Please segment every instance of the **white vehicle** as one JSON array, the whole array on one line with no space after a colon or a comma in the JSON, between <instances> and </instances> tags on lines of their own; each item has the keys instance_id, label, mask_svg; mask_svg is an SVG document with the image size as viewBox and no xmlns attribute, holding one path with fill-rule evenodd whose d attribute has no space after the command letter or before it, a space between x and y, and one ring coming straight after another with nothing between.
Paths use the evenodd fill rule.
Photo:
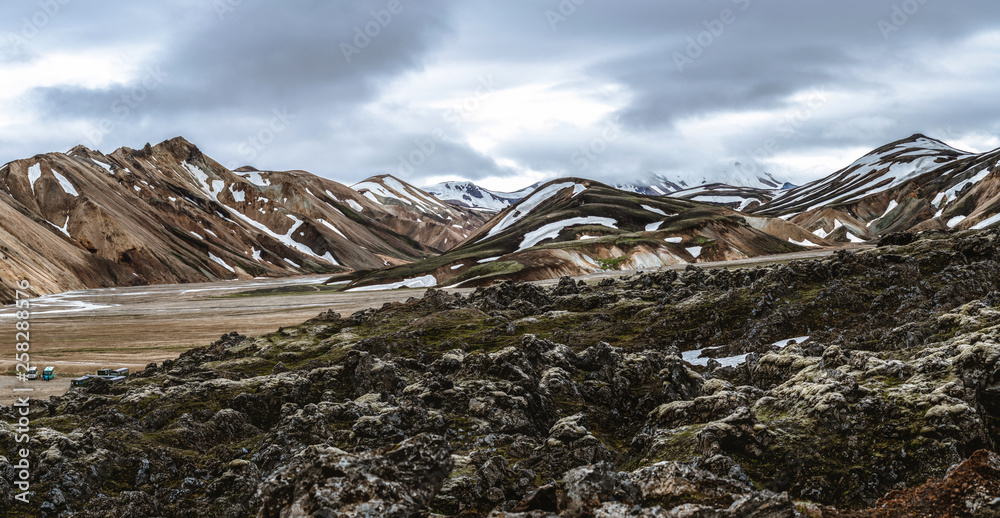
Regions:
<instances>
[{"instance_id":1,"label":"white vehicle","mask_svg":"<svg viewBox=\"0 0 1000 518\"><path fill-rule=\"evenodd\" d=\"M27 371L27 379L30 380L37 380L38 378L38 371L37 367L30 367Z\"/></svg>"}]
</instances>

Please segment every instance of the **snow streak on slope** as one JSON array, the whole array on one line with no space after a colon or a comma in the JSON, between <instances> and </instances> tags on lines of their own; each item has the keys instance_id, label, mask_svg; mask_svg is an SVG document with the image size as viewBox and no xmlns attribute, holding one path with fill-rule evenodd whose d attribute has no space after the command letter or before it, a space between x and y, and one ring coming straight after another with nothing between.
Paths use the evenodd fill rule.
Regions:
<instances>
[{"instance_id":1,"label":"snow streak on slope","mask_svg":"<svg viewBox=\"0 0 1000 518\"><path fill-rule=\"evenodd\" d=\"M491 228L485 237L480 240L486 239L502 232L530 213L534 209L563 189L573 188L575 194L581 192L585 187L575 182L564 182L547 186L540 189L514 206L503 219Z\"/></svg>"},{"instance_id":2,"label":"snow streak on slope","mask_svg":"<svg viewBox=\"0 0 1000 518\"><path fill-rule=\"evenodd\" d=\"M434 213L447 209L441 202L404 184L392 176L386 175L377 177L373 179L356 184L351 187L375 203L381 203L378 198L393 199L417 207L425 212Z\"/></svg>"},{"instance_id":3,"label":"snow streak on slope","mask_svg":"<svg viewBox=\"0 0 1000 518\"><path fill-rule=\"evenodd\" d=\"M66 193L71 195L75 197L80 195L77 191L67 178L57 172L53 170L53 173L62 188Z\"/></svg>"},{"instance_id":4,"label":"snow streak on slope","mask_svg":"<svg viewBox=\"0 0 1000 518\"><path fill-rule=\"evenodd\" d=\"M37 180L41 177L41 169L40 164L37 163L28 168L28 178L30 187L34 190L34 185Z\"/></svg>"},{"instance_id":5,"label":"snow streak on slope","mask_svg":"<svg viewBox=\"0 0 1000 518\"><path fill-rule=\"evenodd\" d=\"M938 141L920 135L884 147L857 160L846 168L828 177L788 191L762 207L762 211L767 213L795 211L810 211L830 204L851 202L892 189L933 171L946 163L971 155L948 146Z\"/></svg>"},{"instance_id":6,"label":"snow streak on slope","mask_svg":"<svg viewBox=\"0 0 1000 518\"><path fill-rule=\"evenodd\" d=\"M577 217L544 225L536 230L526 233L517 251L520 251L536 245L544 240L557 238L562 230L570 226L583 225L599 225L617 229L617 221L611 218L597 217Z\"/></svg>"}]
</instances>

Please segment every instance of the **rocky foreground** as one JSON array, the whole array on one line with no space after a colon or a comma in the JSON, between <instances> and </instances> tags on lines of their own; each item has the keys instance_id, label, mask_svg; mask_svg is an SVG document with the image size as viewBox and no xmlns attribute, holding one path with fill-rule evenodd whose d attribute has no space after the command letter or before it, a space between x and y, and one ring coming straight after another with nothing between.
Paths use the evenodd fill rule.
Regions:
<instances>
[{"instance_id":1,"label":"rocky foreground","mask_svg":"<svg viewBox=\"0 0 1000 518\"><path fill-rule=\"evenodd\" d=\"M347 316L327 313L296 327L253 338L232 334L114 386L97 384L36 405L32 410L32 506L12 500L16 445L12 426L0 425L0 491L0 515L197 517L388 516L599 517L1000 516L1000 415L1000 235L995 231L890 236L875 250L766 267L639 274L590 286L565 279L554 289L504 282L463 297L429 289L421 298Z\"/></svg>"}]
</instances>

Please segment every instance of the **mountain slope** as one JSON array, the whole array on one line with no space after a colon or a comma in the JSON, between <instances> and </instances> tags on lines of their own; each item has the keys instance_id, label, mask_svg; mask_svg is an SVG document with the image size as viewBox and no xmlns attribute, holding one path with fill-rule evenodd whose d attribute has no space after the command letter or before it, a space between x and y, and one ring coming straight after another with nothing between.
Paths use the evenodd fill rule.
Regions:
<instances>
[{"instance_id":1,"label":"mountain slope","mask_svg":"<svg viewBox=\"0 0 1000 518\"><path fill-rule=\"evenodd\" d=\"M181 137L139 150L123 148L108 155L79 146L67 153L50 153L12 162L0 168L0 230L0 249L8 259L0 263L0 298L10 300L14 280L28 279L37 294L89 287L185 282L376 268L408 262L439 252L432 244L397 231L401 221L417 221L420 213L408 213L404 208L379 204L340 184L302 171L264 172L251 170L229 171ZM445 228L443 223L427 223L427 227Z\"/></svg>"},{"instance_id":2,"label":"mountain slope","mask_svg":"<svg viewBox=\"0 0 1000 518\"><path fill-rule=\"evenodd\" d=\"M476 209L498 212L515 203L535 190L541 184L536 184L515 192L506 193L488 190L478 186L471 182L446 182L423 188L423 190L442 200L454 205Z\"/></svg>"},{"instance_id":3,"label":"mountain slope","mask_svg":"<svg viewBox=\"0 0 1000 518\"><path fill-rule=\"evenodd\" d=\"M447 203L420 189L390 175L377 175L351 186L354 190L373 203L380 205L389 216L380 218L381 223L426 245L438 250L443 251L453 248L488 220L488 216L479 212Z\"/></svg>"},{"instance_id":4,"label":"mountain slope","mask_svg":"<svg viewBox=\"0 0 1000 518\"><path fill-rule=\"evenodd\" d=\"M769 202L749 211L757 214L782 217L811 230L821 236L839 241L869 239L892 232L937 229L976 229L1000 223L1000 150L977 154L960 151L934 139L918 134L879 148L826 178L782 192Z\"/></svg>"},{"instance_id":5,"label":"mountain slope","mask_svg":"<svg viewBox=\"0 0 1000 518\"><path fill-rule=\"evenodd\" d=\"M745 211L754 209L769 201L781 193L781 189L768 189L734 186L726 184L717 183L676 191L668 195L673 197L706 203L718 204L739 211Z\"/></svg>"},{"instance_id":6,"label":"mountain slope","mask_svg":"<svg viewBox=\"0 0 1000 518\"><path fill-rule=\"evenodd\" d=\"M715 185L727 185L736 188L747 188L768 190L785 188L791 184L776 178L769 173L749 168L738 161L723 169L702 174L676 175L650 174L643 178L627 183L616 184L615 187L621 190L650 195L664 195L690 189L695 189Z\"/></svg>"},{"instance_id":7,"label":"mountain slope","mask_svg":"<svg viewBox=\"0 0 1000 518\"><path fill-rule=\"evenodd\" d=\"M734 259L800 250L798 243L808 246L823 246L830 243L790 223L768 217L747 217L729 209L661 196L646 196L622 191L594 181L569 178L550 182L496 216L455 249L443 255L412 264L372 272L355 281L350 289L383 289L404 286L414 287L452 284L477 285L503 278L531 280L589 273L603 269L645 268L693 262Z\"/></svg>"}]
</instances>

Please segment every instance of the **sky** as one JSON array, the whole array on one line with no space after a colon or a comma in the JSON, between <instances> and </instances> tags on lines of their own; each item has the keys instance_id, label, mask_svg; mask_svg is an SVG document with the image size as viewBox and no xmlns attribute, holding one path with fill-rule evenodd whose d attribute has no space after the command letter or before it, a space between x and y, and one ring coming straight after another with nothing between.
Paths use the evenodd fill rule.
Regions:
<instances>
[{"instance_id":1,"label":"sky","mask_svg":"<svg viewBox=\"0 0 1000 518\"><path fill-rule=\"evenodd\" d=\"M470 180L490 189L512 191L540 181L571 175L624 184L655 174L696 181L764 173L798 185L833 173L874 148L919 132L972 152L1000 148L1000 3L994 1L894 0L619 0L348 0L163 0L156 2L33 0L0 4L0 163L82 145L105 152L183 136L227 167L250 165L263 170L301 169L350 185L372 175L389 173L418 186L449 180Z\"/></svg>"}]
</instances>

